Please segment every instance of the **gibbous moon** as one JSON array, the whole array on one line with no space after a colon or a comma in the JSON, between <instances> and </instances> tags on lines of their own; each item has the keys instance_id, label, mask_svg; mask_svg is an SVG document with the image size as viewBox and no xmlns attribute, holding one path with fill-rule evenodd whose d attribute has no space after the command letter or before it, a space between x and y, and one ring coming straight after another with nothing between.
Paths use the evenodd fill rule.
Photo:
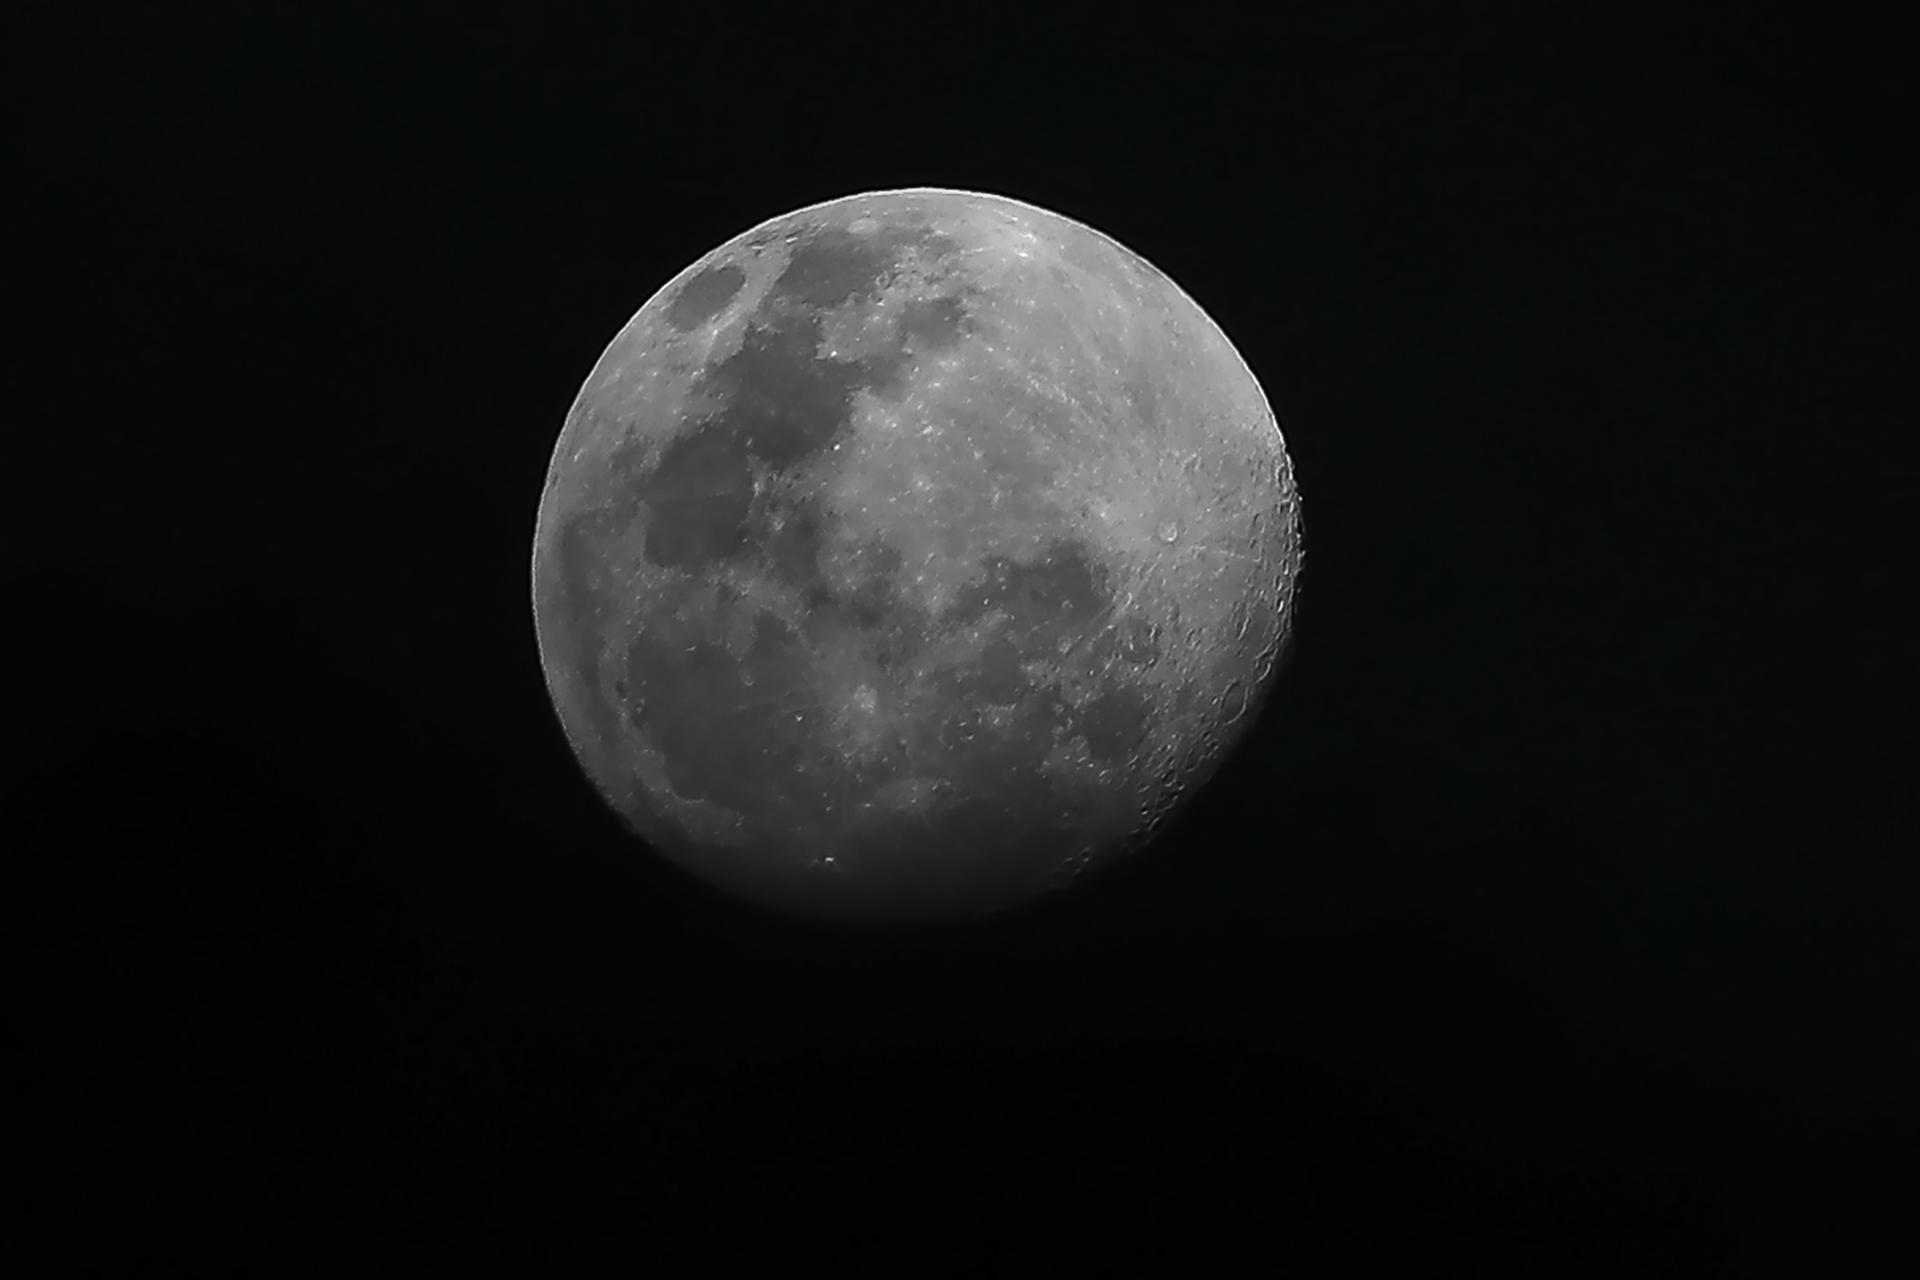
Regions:
<instances>
[{"instance_id":1,"label":"gibbous moon","mask_svg":"<svg viewBox=\"0 0 1920 1280\"><path fill-rule=\"evenodd\" d=\"M580 763L607 802L653 850L721 889L782 911L849 920L916 920L996 912L1062 889L1148 841L1231 749L1264 700L1286 635L1301 552L1300 507L1282 434L1254 376L1216 324L1159 269L1090 227L1010 198L916 188L850 196L776 217L711 250L654 294L600 355L563 425L540 499L531 566L537 642L554 705Z\"/></svg>"}]
</instances>

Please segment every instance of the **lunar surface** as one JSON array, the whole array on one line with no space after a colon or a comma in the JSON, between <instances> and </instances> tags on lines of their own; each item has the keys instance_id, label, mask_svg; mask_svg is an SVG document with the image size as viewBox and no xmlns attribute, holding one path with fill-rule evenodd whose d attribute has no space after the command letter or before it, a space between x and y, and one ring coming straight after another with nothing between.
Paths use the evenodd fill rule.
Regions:
<instances>
[{"instance_id":1,"label":"lunar surface","mask_svg":"<svg viewBox=\"0 0 1920 1280\"><path fill-rule=\"evenodd\" d=\"M1071 886L1090 870L1145 844L1209 776L1259 710L1285 640L1301 550L1298 496L1279 427L1254 377L1215 323L1155 266L1087 226L1011 199L919 188L863 194L795 211L742 233L689 266L647 302L602 353L564 423L540 499L533 558L534 620L550 693L577 758L602 795L648 845L707 882L775 909L840 919L909 920L995 912Z\"/></svg>"}]
</instances>

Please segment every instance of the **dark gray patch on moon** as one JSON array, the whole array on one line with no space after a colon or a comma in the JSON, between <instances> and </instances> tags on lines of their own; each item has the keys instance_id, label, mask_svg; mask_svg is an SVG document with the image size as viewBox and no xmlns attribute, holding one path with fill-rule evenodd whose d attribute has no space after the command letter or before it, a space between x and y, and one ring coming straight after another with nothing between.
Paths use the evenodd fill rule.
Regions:
<instances>
[{"instance_id":1,"label":"dark gray patch on moon","mask_svg":"<svg viewBox=\"0 0 1920 1280\"><path fill-rule=\"evenodd\" d=\"M1102 690L1077 714L1077 725L1087 742L1090 754L1098 761L1113 763L1124 761L1134 753L1147 732L1151 718L1151 706L1143 694L1132 685L1116 684Z\"/></svg>"},{"instance_id":2,"label":"dark gray patch on moon","mask_svg":"<svg viewBox=\"0 0 1920 1280\"><path fill-rule=\"evenodd\" d=\"M910 300L904 308L899 323L900 337L915 352L938 352L955 346L961 338L967 315L960 297L949 295L923 300Z\"/></svg>"},{"instance_id":3,"label":"dark gray patch on moon","mask_svg":"<svg viewBox=\"0 0 1920 1280\"><path fill-rule=\"evenodd\" d=\"M814 315L787 315L749 324L739 350L702 374L700 389L718 398L723 405L708 421L776 470L790 467L825 449L845 425L854 393L866 383L865 373L856 363L819 359L820 320Z\"/></svg>"},{"instance_id":4,"label":"dark gray patch on moon","mask_svg":"<svg viewBox=\"0 0 1920 1280\"><path fill-rule=\"evenodd\" d=\"M888 619L890 612L902 604L894 585L894 575L903 564L903 554L896 548L883 542L875 542L861 548L857 556L859 581L845 594L850 615L857 626L868 630L879 627Z\"/></svg>"},{"instance_id":5,"label":"dark gray patch on moon","mask_svg":"<svg viewBox=\"0 0 1920 1280\"><path fill-rule=\"evenodd\" d=\"M1038 654L1088 636L1088 625L1111 604L1106 569L1089 555L1087 548L1077 541L1057 540L1032 561L1020 561L997 554L984 558L984 577L963 587L952 610L953 619L962 622L978 621L992 610L1008 615L1011 632L1020 637L1023 649Z\"/></svg>"},{"instance_id":6,"label":"dark gray patch on moon","mask_svg":"<svg viewBox=\"0 0 1920 1280\"><path fill-rule=\"evenodd\" d=\"M753 498L753 474L747 453L725 430L709 424L668 444L658 465L641 479L637 487L650 512L644 551L650 561L663 567L694 568L736 555L747 546L747 519Z\"/></svg>"},{"instance_id":7,"label":"dark gray patch on moon","mask_svg":"<svg viewBox=\"0 0 1920 1280\"><path fill-rule=\"evenodd\" d=\"M873 293L897 266L902 248L917 244L945 252L954 244L924 230L895 227L867 236L829 225L799 243L769 296L748 323L739 348L697 374L695 391L714 408L689 433L669 443L654 469L633 484L650 511L645 553L656 566L690 570L756 549L781 579L800 583L818 571L819 518L817 509L790 509L790 502L771 502L754 521L752 459L777 471L790 470L827 449L846 429L855 393L894 390L915 352L940 350L960 340L968 313L957 295L909 300L899 319L893 348L844 362L821 357L821 310ZM669 323L686 330L714 316L737 294L745 278L739 268L724 264L698 273L680 288L669 307Z\"/></svg>"},{"instance_id":8,"label":"dark gray patch on moon","mask_svg":"<svg viewBox=\"0 0 1920 1280\"><path fill-rule=\"evenodd\" d=\"M670 615L655 618L629 643L626 665L628 707L634 726L661 752L670 785L684 799L704 800L746 813L789 810L807 805L816 770L807 745L817 740L827 713L810 692L811 658L790 626L761 612L753 618L753 640L744 658L736 658L712 635L711 624Z\"/></svg>"},{"instance_id":9,"label":"dark gray patch on moon","mask_svg":"<svg viewBox=\"0 0 1920 1280\"><path fill-rule=\"evenodd\" d=\"M689 331L717 317L739 292L745 283L746 273L734 264L718 264L698 272L683 284L667 309L666 318L669 325L682 332Z\"/></svg>"},{"instance_id":10,"label":"dark gray patch on moon","mask_svg":"<svg viewBox=\"0 0 1920 1280\"><path fill-rule=\"evenodd\" d=\"M988 703L1013 704L1027 691L1028 683L1022 668L1021 650L1006 635L995 635L985 645L979 661L975 686L976 694Z\"/></svg>"},{"instance_id":11,"label":"dark gray patch on moon","mask_svg":"<svg viewBox=\"0 0 1920 1280\"><path fill-rule=\"evenodd\" d=\"M775 579L789 585L804 587L816 581L820 574L819 554L824 533L825 521L816 502L808 498L797 498L776 508L770 504L751 535L764 552Z\"/></svg>"},{"instance_id":12,"label":"dark gray patch on moon","mask_svg":"<svg viewBox=\"0 0 1920 1280\"><path fill-rule=\"evenodd\" d=\"M806 308L829 309L878 293L900 266L902 251L918 247L929 259L942 260L959 246L955 241L920 227L891 222L863 234L832 223L817 227L793 248L787 266L773 285L774 293Z\"/></svg>"},{"instance_id":13,"label":"dark gray patch on moon","mask_svg":"<svg viewBox=\"0 0 1920 1280\"><path fill-rule=\"evenodd\" d=\"M861 235L835 226L824 227L794 249L787 266L775 283L774 290L804 306L824 309L841 306L857 296L873 293L896 262L893 239Z\"/></svg>"}]
</instances>

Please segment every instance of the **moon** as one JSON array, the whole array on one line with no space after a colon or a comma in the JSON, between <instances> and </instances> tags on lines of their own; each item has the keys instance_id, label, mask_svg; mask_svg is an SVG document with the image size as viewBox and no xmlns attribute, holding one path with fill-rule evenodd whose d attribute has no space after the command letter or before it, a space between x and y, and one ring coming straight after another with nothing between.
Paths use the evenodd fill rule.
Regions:
<instances>
[{"instance_id":1,"label":"moon","mask_svg":"<svg viewBox=\"0 0 1920 1280\"><path fill-rule=\"evenodd\" d=\"M1299 498L1280 428L1252 372L1212 319L1158 268L1091 227L1015 199L924 187L851 195L772 218L711 250L658 290L613 338L581 388L559 435L539 503L532 558L533 618L548 689L571 747L601 796L646 845L715 888L779 911L832 919L889 922L989 915L1068 889L1151 841L1236 744L1267 696L1288 632L1302 550Z\"/></svg>"}]
</instances>

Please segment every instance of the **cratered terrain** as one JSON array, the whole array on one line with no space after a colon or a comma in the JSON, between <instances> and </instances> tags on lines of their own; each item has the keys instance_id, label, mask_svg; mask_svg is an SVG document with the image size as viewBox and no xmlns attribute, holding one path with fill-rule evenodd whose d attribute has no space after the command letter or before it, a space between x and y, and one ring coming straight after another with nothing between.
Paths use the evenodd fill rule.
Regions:
<instances>
[{"instance_id":1,"label":"cratered terrain","mask_svg":"<svg viewBox=\"0 0 1920 1280\"><path fill-rule=\"evenodd\" d=\"M918 188L858 195L795 211L740 234L683 270L640 309L599 358L564 423L540 499L533 557L534 618L548 685L570 743L599 792L645 842L703 880L777 909L843 919L923 919L993 911L1033 899L1150 840L1231 749L1264 700L1286 635L1301 552L1299 504L1281 431L1251 371L1211 319L1155 266L1089 227L1012 199Z\"/></svg>"}]
</instances>

